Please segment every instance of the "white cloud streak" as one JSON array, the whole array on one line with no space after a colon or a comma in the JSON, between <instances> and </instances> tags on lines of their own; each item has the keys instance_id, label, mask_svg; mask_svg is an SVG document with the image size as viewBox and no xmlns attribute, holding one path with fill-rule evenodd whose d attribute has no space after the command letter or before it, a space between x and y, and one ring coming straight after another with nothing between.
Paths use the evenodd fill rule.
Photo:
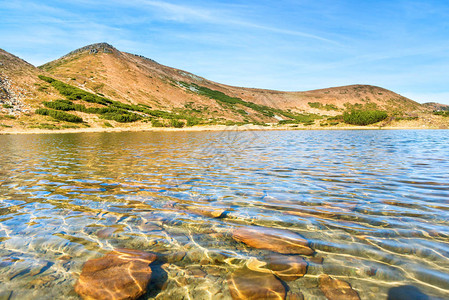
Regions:
<instances>
[{"instance_id":1,"label":"white cloud streak","mask_svg":"<svg viewBox=\"0 0 449 300\"><path fill-rule=\"evenodd\" d=\"M149 8L158 10L166 20L183 23L202 23L226 26L236 26L242 28L253 29L280 34L300 37L319 41L336 45L339 45L339 42L313 34L295 30L284 29L270 26L262 25L237 18L233 15L231 10L225 9L208 9L191 6L175 4L163 1L143 0L133 0L127 3L132 4L136 6Z\"/></svg>"}]
</instances>

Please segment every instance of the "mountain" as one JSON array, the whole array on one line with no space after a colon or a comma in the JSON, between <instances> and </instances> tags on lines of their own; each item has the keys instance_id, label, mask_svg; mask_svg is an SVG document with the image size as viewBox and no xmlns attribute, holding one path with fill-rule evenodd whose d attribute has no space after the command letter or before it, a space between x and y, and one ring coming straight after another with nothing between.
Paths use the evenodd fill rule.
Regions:
<instances>
[{"instance_id":1,"label":"mountain","mask_svg":"<svg viewBox=\"0 0 449 300\"><path fill-rule=\"evenodd\" d=\"M268 90L234 87L217 83L184 71L164 66L144 57L119 51L112 46L105 43L100 43L81 48L41 67L44 70L66 80L72 80L82 87L120 101L131 103L142 103L163 109L169 109L173 107L183 107L186 103L193 102L199 105L208 105L213 110L220 110L220 106L203 97L191 93L191 88L178 84L182 82L197 85L221 92L232 97L237 97L245 101L286 110L301 111L309 111L314 108L308 104L315 102L332 105L342 109L347 105L373 103L384 109L396 109L412 111L423 108L418 103L385 89L373 86L361 85L356 85L324 89L305 92L284 92ZM314 112L328 114L329 110L316 108Z\"/></svg>"},{"instance_id":2,"label":"mountain","mask_svg":"<svg viewBox=\"0 0 449 300\"><path fill-rule=\"evenodd\" d=\"M432 109L393 92L379 87L366 85L354 85L301 92L287 92L230 86L214 82L185 71L165 66L145 57L120 51L106 43L97 43L75 50L60 58L37 68L6 51L0 50L0 102L3 106L0 110L11 117L0 117L0 128L12 126L16 128L44 128L51 129L93 127L139 127L151 122L152 126L171 126L178 127L195 125L238 124L290 124L295 127L314 126L333 126L343 124L342 113L353 109L387 111L389 116L381 125L395 126L395 121L408 121L407 126L420 126L421 115L429 115Z\"/></svg>"},{"instance_id":3,"label":"mountain","mask_svg":"<svg viewBox=\"0 0 449 300\"><path fill-rule=\"evenodd\" d=\"M44 100L50 100L60 96L58 94L42 90L39 86L42 82L37 76L44 73L44 72L23 60L9 53L4 50L0 49L0 102L3 106L8 107L8 112L14 114L19 114L23 112L30 112L31 107L39 104Z\"/></svg>"}]
</instances>

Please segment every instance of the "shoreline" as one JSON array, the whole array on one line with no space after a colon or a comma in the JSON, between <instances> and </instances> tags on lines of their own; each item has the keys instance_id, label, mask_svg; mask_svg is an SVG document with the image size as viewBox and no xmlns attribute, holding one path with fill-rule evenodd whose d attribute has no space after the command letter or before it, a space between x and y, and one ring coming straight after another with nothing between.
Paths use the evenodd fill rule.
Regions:
<instances>
[{"instance_id":1,"label":"shoreline","mask_svg":"<svg viewBox=\"0 0 449 300\"><path fill-rule=\"evenodd\" d=\"M53 130L47 129L26 129L0 130L0 135L11 135L34 134L53 134L76 133L92 133L115 132L193 132L216 131L282 131L286 130L295 131L315 131L338 130L433 130L444 129L442 128L417 127L398 127L388 126L384 127L374 126L352 126L306 127L276 126L268 126L250 125L231 126L221 125L210 125L186 127L181 128L165 127L155 127L145 126L127 127L105 128L100 127L88 128L77 128Z\"/></svg>"}]
</instances>

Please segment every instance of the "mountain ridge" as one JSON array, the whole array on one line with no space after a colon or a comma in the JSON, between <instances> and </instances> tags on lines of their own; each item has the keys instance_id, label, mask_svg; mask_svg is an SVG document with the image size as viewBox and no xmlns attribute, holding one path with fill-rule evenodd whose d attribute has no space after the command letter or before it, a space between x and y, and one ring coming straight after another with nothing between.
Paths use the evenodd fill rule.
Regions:
<instances>
[{"instance_id":1,"label":"mountain ridge","mask_svg":"<svg viewBox=\"0 0 449 300\"><path fill-rule=\"evenodd\" d=\"M5 57L8 62L0 66L0 75L4 77L9 75L16 84L29 92L29 96L24 98L24 102L29 108L28 112L41 107L47 102L61 98L61 94L52 84L38 79L39 76L51 77L64 84L84 90L96 97L105 97L114 103L114 107L136 108L138 106L145 107L149 115L132 109L126 113L138 113L140 117L149 116L153 123L161 121L163 126L167 126L167 120L160 119L154 111L161 111L171 118L183 118L185 124L194 119L201 124L272 124L276 123L325 126L336 123L321 120L334 117L352 109L375 109L388 111L391 117L414 119L416 115L429 113L431 108L386 89L376 86L355 84L346 86L325 88L307 91L286 92L274 90L232 86L216 82L183 70L169 67L141 55L122 52L111 45L103 42L89 45L76 49L57 59L36 67L13 55L0 49L0 65ZM73 112L87 121L87 125L97 127L105 123L102 115L94 116L85 112L94 109L96 104L88 103L84 110ZM42 121L42 117L30 114L34 124ZM390 122L383 125L389 125L394 118L389 118ZM114 122L112 126L122 126ZM24 81L28 82L24 88Z\"/></svg>"},{"instance_id":2,"label":"mountain ridge","mask_svg":"<svg viewBox=\"0 0 449 300\"><path fill-rule=\"evenodd\" d=\"M216 89L222 92L231 94L236 97L241 96L243 91L243 97L256 103L264 105L281 105L281 108L295 109L299 106L303 109L307 109L307 105L304 105L304 101L292 101L291 97L301 98L305 95L314 98L318 95L311 95L312 93L319 94L325 92L331 93L332 91L344 89L362 89L364 88L369 90L376 89L378 94L386 91L393 98L402 101L406 101L416 106L420 104L400 95L379 87L359 84L338 87L318 89L309 91L299 91L287 92L274 90L244 87L237 87L211 81L199 76L183 70L173 68L160 64L153 60L145 58L137 55L119 51L111 45L104 43L99 43L86 46L71 52L61 58L49 63L45 64L41 68L54 74L68 77L75 76L76 69L66 73L63 72L58 64L62 64L67 65L63 61L71 58L79 60L81 57L73 57L74 54L78 54L89 51L89 54L102 54L101 49L107 46L111 49L114 55L119 55L121 60L138 60L131 62L143 68L147 68L149 73L156 73L170 79L203 85L209 88ZM329 97L321 97L326 103L338 105L342 107L344 103L338 103L339 98L345 97L336 97L334 92L334 101L330 101ZM285 101L276 101L277 99L268 99L266 95L285 95L284 99L279 99ZM252 97L249 93L259 93L258 97ZM287 102L290 107L284 107L281 102ZM346 98L347 102L353 103L358 102ZM372 100L376 103L376 97L371 96ZM359 96L368 96L366 92ZM87 65L87 63L80 63L80 65ZM93 47L96 52L92 53ZM129 65L127 70L132 69Z\"/></svg>"}]
</instances>

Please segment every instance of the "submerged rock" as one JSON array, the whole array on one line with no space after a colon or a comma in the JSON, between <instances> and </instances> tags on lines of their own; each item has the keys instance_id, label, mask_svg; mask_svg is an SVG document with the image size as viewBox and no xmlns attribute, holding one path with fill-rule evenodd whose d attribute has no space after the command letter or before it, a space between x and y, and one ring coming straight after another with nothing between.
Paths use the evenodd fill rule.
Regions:
<instances>
[{"instance_id":1,"label":"submerged rock","mask_svg":"<svg viewBox=\"0 0 449 300\"><path fill-rule=\"evenodd\" d=\"M264 261L260 261L254 258L249 260L247 264L248 268L254 271L269 273L272 273L281 279L287 281L292 281L297 279L305 275L307 270L307 263L302 257L298 256L275 255L271 255L264 258Z\"/></svg>"},{"instance_id":2,"label":"submerged rock","mask_svg":"<svg viewBox=\"0 0 449 300\"><path fill-rule=\"evenodd\" d=\"M327 299L332 300L360 300L358 293L354 290L352 288L349 283L341 280L331 278L329 275L324 274L319 276L319 287L325 295Z\"/></svg>"},{"instance_id":3,"label":"submerged rock","mask_svg":"<svg viewBox=\"0 0 449 300\"><path fill-rule=\"evenodd\" d=\"M300 292L295 293L290 291L287 293L286 300L304 300L304 297L302 293Z\"/></svg>"},{"instance_id":4,"label":"submerged rock","mask_svg":"<svg viewBox=\"0 0 449 300\"><path fill-rule=\"evenodd\" d=\"M101 238L107 238L111 237L114 233L115 232L119 230L119 228L113 227L107 227L103 229L102 229L97 232L97 236Z\"/></svg>"},{"instance_id":5,"label":"submerged rock","mask_svg":"<svg viewBox=\"0 0 449 300\"><path fill-rule=\"evenodd\" d=\"M189 210L189 212L199 215L206 216L206 217L219 218L225 214L226 210L222 208L211 207L193 206L191 206L184 207Z\"/></svg>"},{"instance_id":6,"label":"submerged rock","mask_svg":"<svg viewBox=\"0 0 449 300\"><path fill-rule=\"evenodd\" d=\"M142 251L126 249L118 249L108 253L104 257L87 261L84 265L80 276L75 286L75 291L84 299L136 299L145 293L148 284L151 278L151 269L149 265L156 259L156 255Z\"/></svg>"},{"instance_id":7,"label":"submerged rock","mask_svg":"<svg viewBox=\"0 0 449 300\"><path fill-rule=\"evenodd\" d=\"M245 268L235 271L228 279L228 285L233 300L254 299L277 299L281 300L285 299L286 291L282 283L273 275L269 273L256 272Z\"/></svg>"},{"instance_id":8,"label":"submerged rock","mask_svg":"<svg viewBox=\"0 0 449 300\"><path fill-rule=\"evenodd\" d=\"M295 254L312 255L315 251L308 246L308 242L305 238L298 234L287 230L259 227L242 227L234 230L232 236L237 241L242 242L251 247L259 249L271 250L272 251L284 254Z\"/></svg>"}]
</instances>

